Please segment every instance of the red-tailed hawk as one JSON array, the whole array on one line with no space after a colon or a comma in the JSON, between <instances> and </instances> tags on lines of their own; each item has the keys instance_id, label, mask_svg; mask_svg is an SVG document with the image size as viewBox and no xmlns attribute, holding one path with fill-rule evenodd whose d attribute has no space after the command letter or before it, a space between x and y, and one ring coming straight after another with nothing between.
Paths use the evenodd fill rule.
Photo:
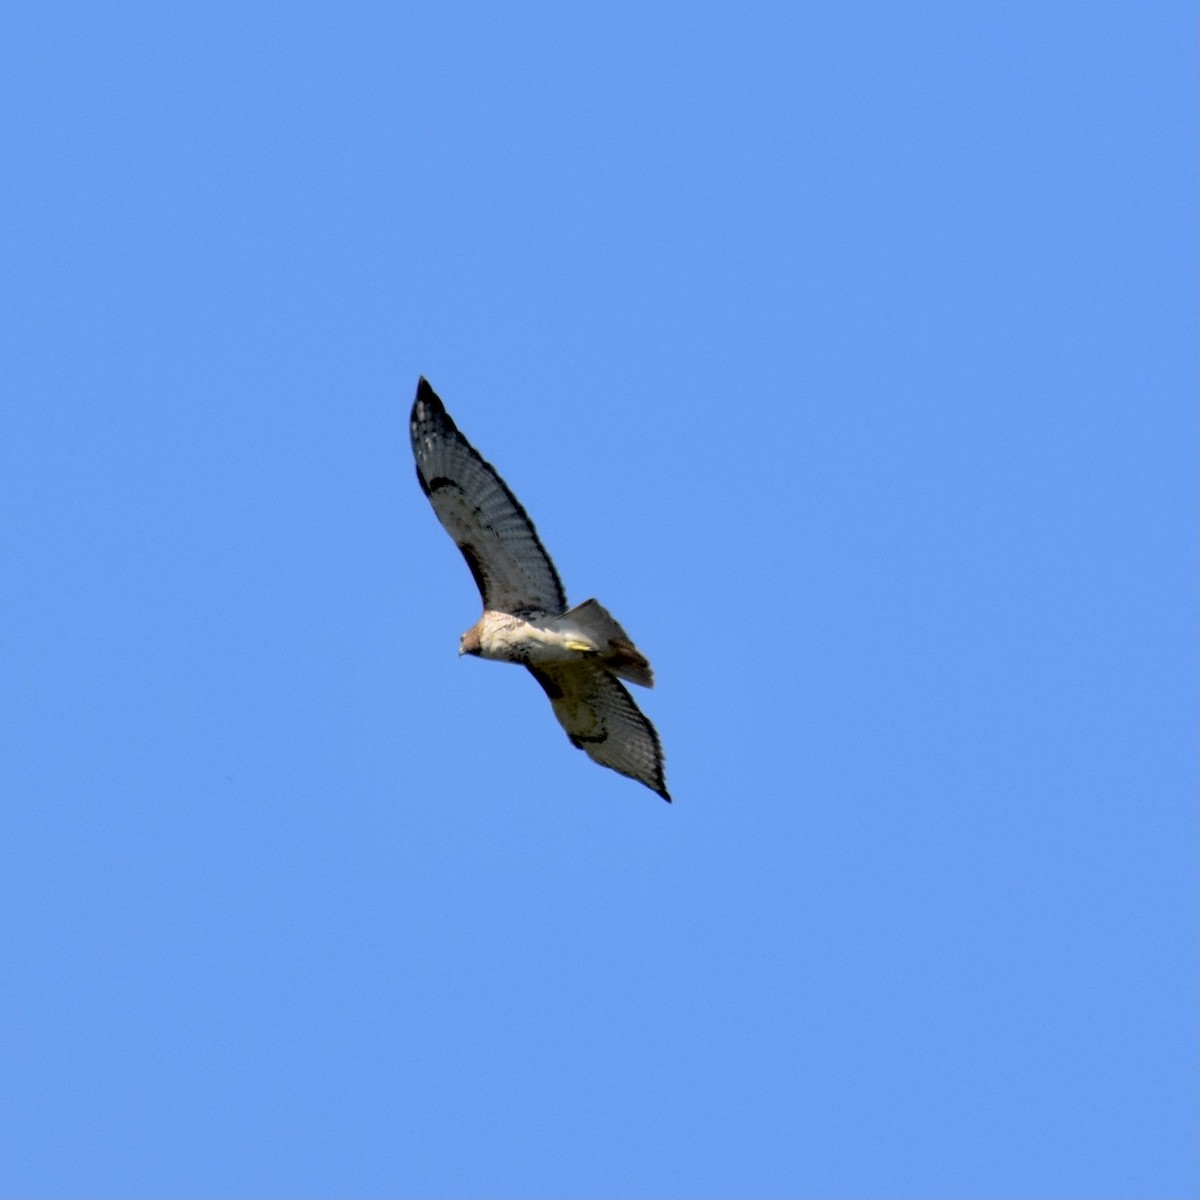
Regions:
<instances>
[{"instance_id":1,"label":"red-tailed hawk","mask_svg":"<svg viewBox=\"0 0 1200 1200\"><path fill-rule=\"evenodd\" d=\"M459 652L525 665L545 691L571 743L600 764L639 781L668 801L661 747L656 732L617 677L649 688L654 684L650 664L611 615L594 598L569 609L559 576L525 511L497 473L465 439L426 380L420 378L409 424L418 480L439 519L463 554L482 596L484 611L479 621L462 635Z\"/></svg>"}]
</instances>

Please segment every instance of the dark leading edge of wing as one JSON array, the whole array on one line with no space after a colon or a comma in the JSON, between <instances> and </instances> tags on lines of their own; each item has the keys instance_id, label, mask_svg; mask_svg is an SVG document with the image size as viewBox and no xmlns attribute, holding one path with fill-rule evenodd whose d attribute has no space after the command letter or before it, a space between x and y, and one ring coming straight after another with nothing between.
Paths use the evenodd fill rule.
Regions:
<instances>
[{"instance_id":1,"label":"dark leading edge of wing","mask_svg":"<svg viewBox=\"0 0 1200 1200\"><path fill-rule=\"evenodd\" d=\"M420 378L411 414L410 429L418 480L440 520L462 552L480 591L485 609L506 612L543 612L559 614L566 610L566 597L556 570L526 512L492 466L477 453L456 426L427 380Z\"/></svg>"}]
</instances>

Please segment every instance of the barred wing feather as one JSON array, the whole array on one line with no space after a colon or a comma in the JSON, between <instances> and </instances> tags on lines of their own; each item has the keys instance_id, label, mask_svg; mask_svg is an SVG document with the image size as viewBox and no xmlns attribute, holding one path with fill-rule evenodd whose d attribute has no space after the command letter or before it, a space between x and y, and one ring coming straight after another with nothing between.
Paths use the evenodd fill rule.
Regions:
<instances>
[{"instance_id":1,"label":"barred wing feather","mask_svg":"<svg viewBox=\"0 0 1200 1200\"><path fill-rule=\"evenodd\" d=\"M594 662L578 661L528 667L551 701L556 716L574 746L583 750L596 762L642 783L667 801L672 800L665 787L664 760L658 736L652 724L641 712L624 686L608 671Z\"/></svg>"},{"instance_id":2,"label":"barred wing feather","mask_svg":"<svg viewBox=\"0 0 1200 1200\"><path fill-rule=\"evenodd\" d=\"M484 609L526 615L534 613L560 614L566 610L566 598L559 576L528 515L492 466L479 455L458 429L427 381L421 377L412 411L410 429L418 480L443 526L461 550L481 593Z\"/></svg>"}]
</instances>

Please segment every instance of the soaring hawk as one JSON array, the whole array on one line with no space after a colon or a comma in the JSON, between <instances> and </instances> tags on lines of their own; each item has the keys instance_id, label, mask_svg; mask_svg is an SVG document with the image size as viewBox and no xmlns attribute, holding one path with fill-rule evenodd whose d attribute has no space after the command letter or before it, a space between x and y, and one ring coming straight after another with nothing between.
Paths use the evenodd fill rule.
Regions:
<instances>
[{"instance_id":1,"label":"soaring hawk","mask_svg":"<svg viewBox=\"0 0 1200 1200\"><path fill-rule=\"evenodd\" d=\"M525 665L544 690L571 743L600 764L639 781L669 802L660 743L656 732L617 677L648 688L654 684L650 665L614 618L593 598L570 609L556 570L525 511L492 466L477 453L456 426L426 379L420 378L411 415L410 430L418 480L442 524L461 550L482 596L484 611L479 621L462 635L459 652Z\"/></svg>"}]
</instances>

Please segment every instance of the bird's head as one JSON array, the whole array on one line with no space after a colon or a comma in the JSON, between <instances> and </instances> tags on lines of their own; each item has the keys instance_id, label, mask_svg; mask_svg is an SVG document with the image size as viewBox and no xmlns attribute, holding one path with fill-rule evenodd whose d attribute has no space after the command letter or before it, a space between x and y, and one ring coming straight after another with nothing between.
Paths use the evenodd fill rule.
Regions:
<instances>
[{"instance_id":1,"label":"bird's head","mask_svg":"<svg viewBox=\"0 0 1200 1200\"><path fill-rule=\"evenodd\" d=\"M467 630L461 637L459 652L460 656L464 654L481 655L481 648L478 624Z\"/></svg>"}]
</instances>

